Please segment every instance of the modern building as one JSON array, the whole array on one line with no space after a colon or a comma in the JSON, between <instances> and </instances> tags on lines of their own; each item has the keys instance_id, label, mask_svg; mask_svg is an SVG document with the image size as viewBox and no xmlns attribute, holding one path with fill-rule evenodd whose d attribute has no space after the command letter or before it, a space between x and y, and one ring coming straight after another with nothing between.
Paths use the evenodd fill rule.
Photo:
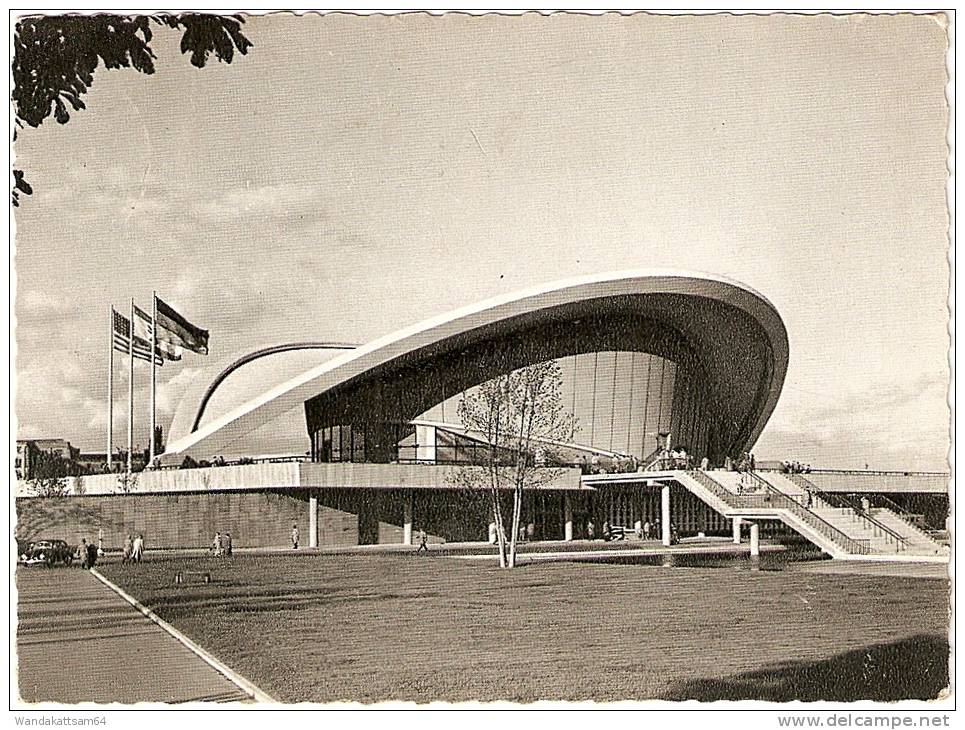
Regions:
<instances>
[{"instance_id":1,"label":"modern building","mask_svg":"<svg viewBox=\"0 0 965 730\"><path fill-rule=\"evenodd\" d=\"M575 437L565 443L545 443L557 460L552 479L524 495L524 522L535 539L571 539L598 534L603 522L626 527L660 523L665 540L672 520L682 533L729 533L743 522L787 525L830 552L863 537L830 540L815 507L795 516L792 506L773 507L785 497L803 505L801 484L733 484L728 472L687 472L682 463L660 464L658 457L670 450L687 452L691 464L720 465L750 451L778 402L788 363L788 337L778 312L763 296L748 287L722 277L673 271L648 271L578 278L486 301L409 327L364 345L310 341L264 347L220 365L185 395L170 425L162 470L145 472L118 491L112 476L84 478L84 496L110 515L102 521L122 524L153 509L162 515L149 529L170 545L205 544L216 529L229 530L240 544L284 544L294 524L313 546L411 541L413 529L423 528L439 541L486 541L492 516L485 494L464 485L476 452L489 446L485 436L463 426L457 413L461 397L495 377L539 362L557 361L561 374L561 400L580 425ZM775 490L774 499L751 501L741 492ZM235 464L202 469L177 469L185 464Z\"/></svg>"}]
</instances>

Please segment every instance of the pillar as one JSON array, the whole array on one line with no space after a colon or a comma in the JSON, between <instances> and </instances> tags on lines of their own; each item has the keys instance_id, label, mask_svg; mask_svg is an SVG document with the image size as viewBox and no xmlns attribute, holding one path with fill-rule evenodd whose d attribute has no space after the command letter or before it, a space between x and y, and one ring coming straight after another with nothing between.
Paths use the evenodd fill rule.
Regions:
<instances>
[{"instance_id":1,"label":"pillar","mask_svg":"<svg viewBox=\"0 0 965 730\"><path fill-rule=\"evenodd\" d=\"M669 547L671 543L671 528L670 495L670 484L663 484L661 491L661 518L662 544Z\"/></svg>"},{"instance_id":2,"label":"pillar","mask_svg":"<svg viewBox=\"0 0 965 730\"><path fill-rule=\"evenodd\" d=\"M416 428L417 453L416 457L419 462L436 463L437 447L437 436L435 426L419 425Z\"/></svg>"},{"instance_id":3,"label":"pillar","mask_svg":"<svg viewBox=\"0 0 965 730\"><path fill-rule=\"evenodd\" d=\"M734 517L732 521L733 537L733 544L741 544L741 522L742 522L740 517Z\"/></svg>"},{"instance_id":4,"label":"pillar","mask_svg":"<svg viewBox=\"0 0 965 730\"><path fill-rule=\"evenodd\" d=\"M573 517L572 500L571 496L568 492L564 494L564 541L573 541Z\"/></svg>"},{"instance_id":5,"label":"pillar","mask_svg":"<svg viewBox=\"0 0 965 730\"><path fill-rule=\"evenodd\" d=\"M317 490L310 490L309 495L309 548L318 548L318 501Z\"/></svg>"},{"instance_id":6,"label":"pillar","mask_svg":"<svg viewBox=\"0 0 965 730\"><path fill-rule=\"evenodd\" d=\"M407 489L403 494L403 544L408 545L413 545L413 514L414 510L413 499L413 492Z\"/></svg>"},{"instance_id":7,"label":"pillar","mask_svg":"<svg viewBox=\"0 0 965 730\"><path fill-rule=\"evenodd\" d=\"M750 553L751 557L756 557L760 555L759 540L759 523L753 521L750 528Z\"/></svg>"}]
</instances>

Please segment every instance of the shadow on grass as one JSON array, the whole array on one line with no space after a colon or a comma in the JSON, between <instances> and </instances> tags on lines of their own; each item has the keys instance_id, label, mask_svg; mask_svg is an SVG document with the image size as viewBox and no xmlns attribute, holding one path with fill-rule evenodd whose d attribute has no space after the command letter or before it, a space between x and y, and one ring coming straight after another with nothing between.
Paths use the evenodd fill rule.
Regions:
<instances>
[{"instance_id":1,"label":"shadow on grass","mask_svg":"<svg viewBox=\"0 0 965 730\"><path fill-rule=\"evenodd\" d=\"M708 701L749 699L773 702L804 701L833 701L846 702L862 700L891 701L910 699L932 700L936 698L949 684L949 646L946 639L937 635L919 635L901 641L874 645L838 655L826 660L789 662L723 679L689 680L676 683L659 699Z\"/></svg>"}]
</instances>

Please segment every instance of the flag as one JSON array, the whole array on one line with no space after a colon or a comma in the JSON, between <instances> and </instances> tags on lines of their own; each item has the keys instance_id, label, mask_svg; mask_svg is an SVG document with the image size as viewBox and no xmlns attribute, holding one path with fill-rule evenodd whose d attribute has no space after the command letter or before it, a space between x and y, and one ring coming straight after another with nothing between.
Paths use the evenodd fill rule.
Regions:
<instances>
[{"instance_id":1,"label":"flag","mask_svg":"<svg viewBox=\"0 0 965 730\"><path fill-rule=\"evenodd\" d=\"M149 351L152 338L152 325L151 316L136 306L134 306L135 319L134 324L135 347L139 341L144 343L145 351ZM182 349L176 345L158 339L155 344L157 355L164 359L175 361L181 360L182 354Z\"/></svg>"},{"instance_id":2,"label":"flag","mask_svg":"<svg viewBox=\"0 0 965 730\"><path fill-rule=\"evenodd\" d=\"M129 319L113 309L113 339L114 349L126 353L130 353L130 333L131 329ZM136 335L134 339L133 354L135 358L150 361L150 343ZM163 365L163 354L160 348L156 352L156 361L157 365Z\"/></svg>"},{"instance_id":3,"label":"flag","mask_svg":"<svg viewBox=\"0 0 965 730\"><path fill-rule=\"evenodd\" d=\"M208 355L208 332L192 324L157 296L155 299L158 325L157 340L165 342L204 355Z\"/></svg>"}]
</instances>

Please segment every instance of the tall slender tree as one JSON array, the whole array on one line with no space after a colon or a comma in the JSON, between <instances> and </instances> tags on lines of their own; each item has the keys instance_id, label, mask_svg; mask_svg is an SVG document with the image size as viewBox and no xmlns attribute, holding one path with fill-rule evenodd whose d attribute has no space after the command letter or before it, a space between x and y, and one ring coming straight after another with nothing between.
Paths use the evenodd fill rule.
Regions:
<instances>
[{"instance_id":1,"label":"tall slender tree","mask_svg":"<svg viewBox=\"0 0 965 730\"><path fill-rule=\"evenodd\" d=\"M560 472L555 444L571 442L576 430L576 418L564 408L562 394L562 372L558 361L552 360L525 367L497 377L463 394L458 407L459 417L467 431L479 434L487 442L487 448L478 451L474 465L461 471L464 484L477 489L481 486L489 489L490 507L496 527L500 567L515 567L525 491L545 486L555 480ZM506 494L511 493L511 504L506 503Z\"/></svg>"}]
</instances>

